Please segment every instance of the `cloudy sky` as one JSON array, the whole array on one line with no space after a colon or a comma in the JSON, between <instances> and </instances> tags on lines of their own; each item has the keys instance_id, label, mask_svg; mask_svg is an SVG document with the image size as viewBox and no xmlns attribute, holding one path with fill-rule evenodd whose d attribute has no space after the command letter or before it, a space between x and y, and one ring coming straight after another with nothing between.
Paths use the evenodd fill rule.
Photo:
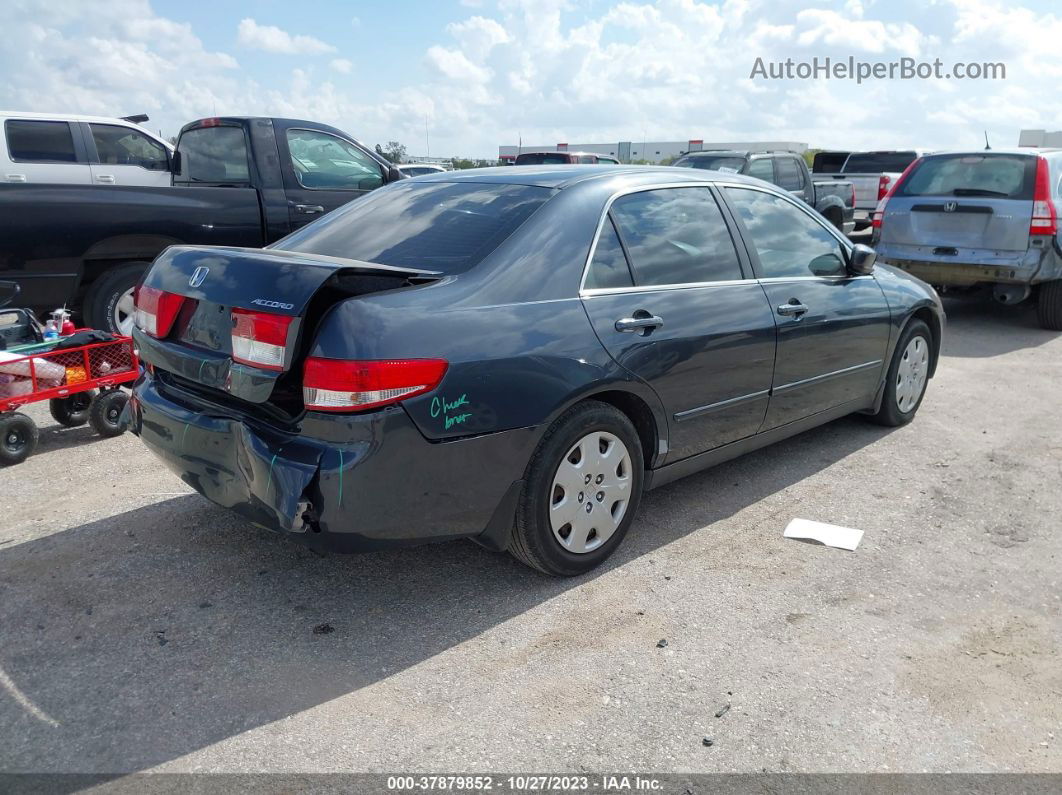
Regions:
<instances>
[{"instance_id":1,"label":"cloudy sky","mask_svg":"<svg viewBox=\"0 0 1062 795\"><path fill-rule=\"evenodd\" d=\"M1062 17L1054 0L804 0L723 0L715 3L692 0L306 0L3 0L4 35L0 41L0 108L116 115L147 111L151 127L171 136L185 121L216 114L294 116L332 123L370 144L399 139L412 154L426 154L425 125L432 155L497 156L497 144L614 141L775 139L796 140L827 148L959 147L980 145L986 129L995 144L1014 145L1021 127L1062 128ZM878 80L858 85L852 80L750 80L754 59L808 61L814 57L887 62L905 57L942 63L1003 62L1005 80Z\"/></svg>"}]
</instances>

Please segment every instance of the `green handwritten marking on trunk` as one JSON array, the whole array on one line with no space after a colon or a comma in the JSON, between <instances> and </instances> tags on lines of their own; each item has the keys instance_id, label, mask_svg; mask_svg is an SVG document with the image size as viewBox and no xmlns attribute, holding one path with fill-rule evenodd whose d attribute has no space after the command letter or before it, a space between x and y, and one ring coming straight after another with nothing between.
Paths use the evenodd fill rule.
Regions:
<instances>
[{"instance_id":1,"label":"green handwritten marking on trunk","mask_svg":"<svg viewBox=\"0 0 1062 795\"><path fill-rule=\"evenodd\" d=\"M446 417L444 429L449 429L455 425L462 424L472 416L469 412L451 417Z\"/></svg>"},{"instance_id":2,"label":"green handwritten marking on trunk","mask_svg":"<svg viewBox=\"0 0 1062 795\"><path fill-rule=\"evenodd\" d=\"M343 454L342 450L338 450L340 463L339 472L339 487L338 504L341 508L343 500L343 471L344 463Z\"/></svg>"},{"instance_id":3,"label":"green handwritten marking on trunk","mask_svg":"<svg viewBox=\"0 0 1062 795\"><path fill-rule=\"evenodd\" d=\"M434 419L441 414L445 414L461 407L469 404L469 400L466 393L462 393L456 401L452 402L446 401L445 396L441 398L437 396L432 399L430 410L431 415Z\"/></svg>"}]
</instances>

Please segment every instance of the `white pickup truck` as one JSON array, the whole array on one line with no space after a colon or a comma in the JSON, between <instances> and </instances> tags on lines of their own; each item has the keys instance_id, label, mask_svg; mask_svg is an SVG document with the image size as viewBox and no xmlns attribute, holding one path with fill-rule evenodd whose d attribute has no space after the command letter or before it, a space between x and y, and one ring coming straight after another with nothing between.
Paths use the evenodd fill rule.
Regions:
<instances>
[{"instance_id":1,"label":"white pickup truck","mask_svg":"<svg viewBox=\"0 0 1062 795\"><path fill-rule=\"evenodd\" d=\"M854 215L856 232L871 226L871 216L880 201L907 167L920 156L926 154L925 150L909 149L900 150L853 152L849 154L839 172L827 174L830 178L851 181L855 191ZM820 165L816 158L814 171L819 171ZM825 177L827 173L819 172Z\"/></svg>"}]
</instances>

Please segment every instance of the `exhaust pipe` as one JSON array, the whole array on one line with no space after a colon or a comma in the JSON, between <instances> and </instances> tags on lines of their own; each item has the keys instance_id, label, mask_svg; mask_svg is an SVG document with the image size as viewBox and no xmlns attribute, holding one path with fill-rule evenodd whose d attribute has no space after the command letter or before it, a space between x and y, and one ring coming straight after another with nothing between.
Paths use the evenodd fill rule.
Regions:
<instances>
[{"instance_id":1,"label":"exhaust pipe","mask_svg":"<svg viewBox=\"0 0 1062 795\"><path fill-rule=\"evenodd\" d=\"M996 284L993 289L993 298L1001 304L1008 305L1018 304L1028 298L1031 293L1031 287L1026 285Z\"/></svg>"}]
</instances>

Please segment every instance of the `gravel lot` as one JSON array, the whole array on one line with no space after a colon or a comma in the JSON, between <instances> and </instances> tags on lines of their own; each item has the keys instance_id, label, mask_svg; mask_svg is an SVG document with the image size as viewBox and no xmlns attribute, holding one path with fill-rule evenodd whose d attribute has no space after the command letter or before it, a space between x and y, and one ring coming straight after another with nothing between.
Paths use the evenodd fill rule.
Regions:
<instances>
[{"instance_id":1,"label":"gravel lot","mask_svg":"<svg viewBox=\"0 0 1062 795\"><path fill-rule=\"evenodd\" d=\"M948 300L949 323L943 360L916 422L893 432L851 417L651 493L621 551L599 573L566 582L543 578L510 559L465 542L384 554L321 557L213 508L157 464L134 437L100 441L86 428L62 430L38 407L31 412L42 426L41 447L26 464L0 471L0 769L8 771L737 771L1062 771L1062 336L1037 329L1032 308ZM862 528L865 538L855 553L782 539L782 529L793 516Z\"/></svg>"}]
</instances>

